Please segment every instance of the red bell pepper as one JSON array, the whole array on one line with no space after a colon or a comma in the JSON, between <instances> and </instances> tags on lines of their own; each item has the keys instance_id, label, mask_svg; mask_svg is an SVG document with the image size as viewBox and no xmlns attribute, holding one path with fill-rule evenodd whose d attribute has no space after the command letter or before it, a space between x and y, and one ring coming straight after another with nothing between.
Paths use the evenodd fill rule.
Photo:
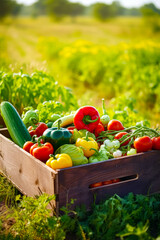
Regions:
<instances>
[{"instance_id":1,"label":"red bell pepper","mask_svg":"<svg viewBox=\"0 0 160 240\"><path fill-rule=\"evenodd\" d=\"M100 116L98 112L95 107L89 106L86 106L79 108L76 113L74 117L74 124L75 126L78 130L85 129L90 132L93 132L97 126L100 121Z\"/></svg>"},{"instance_id":2,"label":"red bell pepper","mask_svg":"<svg viewBox=\"0 0 160 240\"><path fill-rule=\"evenodd\" d=\"M35 143L30 149L30 153L36 158L42 161L42 162L46 162L50 157L50 154L53 154L54 150L54 149L51 143L47 142L43 144L41 142L41 136L38 140L38 143Z\"/></svg>"},{"instance_id":3,"label":"red bell pepper","mask_svg":"<svg viewBox=\"0 0 160 240\"><path fill-rule=\"evenodd\" d=\"M28 142L25 142L23 146L23 150L28 151L26 152L30 152L30 148L35 144L31 141L26 141Z\"/></svg>"},{"instance_id":4,"label":"red bell pepper","mask_svg":"<svg viewBox=\"0 0 160 240\"><path fill-rule=\"evenodd\" d=\"M48 127L45 123L41 122L38 123L33 126L30 126L29 125L28 130L31 136L36 135L38 136L36 137L38 137L42 136L44 131L47 129L48 129Z\"/></svg>"}]
</instances>

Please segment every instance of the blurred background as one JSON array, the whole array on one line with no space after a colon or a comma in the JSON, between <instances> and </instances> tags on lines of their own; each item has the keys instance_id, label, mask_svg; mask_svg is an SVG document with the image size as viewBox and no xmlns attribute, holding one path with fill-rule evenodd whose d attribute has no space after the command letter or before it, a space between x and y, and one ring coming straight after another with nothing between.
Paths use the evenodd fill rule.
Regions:
<instances>
[{"instance_id":1,"label":"blurred background","mask_svg":"<svg viewBox=\"0 0 160 240\"><path fill-rule=\"evenodd\" d=\"M105 99L107 110L115 108L114 117L121 118L123 115L123 123L128 116L137 119L147 119L151 121L153 126L159 123L160 111L160 1L110 1L101 1L92 0L88 1L60 0L0 0L0 82L1 100L9 100L14 103L13 98L17 96L16 93L21 90L22 82L16 85L15 74L21 72L30 76L36 71L44 72L50 76L61 85L71 89L77 100L80 105L89 104L100 107L101 103L101 98ZM31 97L29 90L34 93L36 86L32 87L31 79L28 78L28 88L22 92L26 99ZM53 89L47 87L47 98L44 100L49 100L48 93L52 96L51 92ZM27 106L31 103L26 101L26 105L23 101L23 107ZM41 91L45 91L44 85ZM21 105L19 109L23 110Z\"/></svg>"}]
</instances>

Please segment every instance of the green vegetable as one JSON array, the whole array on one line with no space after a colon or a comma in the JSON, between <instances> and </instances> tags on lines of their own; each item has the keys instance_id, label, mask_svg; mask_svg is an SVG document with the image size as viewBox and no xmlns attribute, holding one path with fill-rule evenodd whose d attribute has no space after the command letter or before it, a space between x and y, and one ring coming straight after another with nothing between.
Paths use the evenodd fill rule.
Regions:
<instances>
[{"instance_id":1,"label":"green vegetable","mask_svg":"<svg viewBox=\"0 0 160 240\"><path fill-rule=\"evenodd\" d=\"M135 148L131 148L128 152L127 150L127 156L133 155L138 153L137 152Z\"/></svg>"},{"instance_id":2,"label":"green vegetable","mask_svg":"<svg viewBox=\"0 0 160 240\"><path fill-rule=\"evenodd\" d=\"M45 141L46 142L50 142L53 146L55 151L58 147L59 147L64 144L70 143L70 139L72 135L68 129L64 128L60 128L60 124L61 122L59 119L58 127L54 127L46 129L43 134Z\"/></svg>"},{"instance_id":3,"label":"green vegetable","mask_svg":"<svg viewBox=\"0 0 160 240\"><path fill-rule=\"evenodd\" d=\"M114 140L112 141L108 139L107 138L104 142L105 147L109 152L113 152L112 153L120 147L120 142L118 140Z\"/></svg>"},{"instance_id":4,"label":"green vegetable","mask_svg":"<svg viewBox=\"0 0 160 240\"><path fill-rule=\"evenodd\" d=\"M109 121L110 121L110 118L106 111L105 106L104 99L102 99L102 106L103 112L103 116L100 117L100 120L104 127L106 127L107 126Z\"/></svg>"},{"instance_id":5,"label":"green vegetable","mask_svg":"<svg viewBox=\"0 0 160 240\"><path fill-rule=\"evenodd\" d=\"M104 144L103 143L100 147L99 152L103 152L104 155L107 156L108 160L110 158L113 158L113 155L108 151L107 150Z\"/></svg>"},{"instance_id":6,"label":"green vegetable","mask_svg":"<svg viewBox=\"0 0 160 240\"><path fill-rule=\"evenodd\" d=\"M54 122L58 119L62 117L58 114L53 114L49 117L49 121Z\"/></svg>"},{"instance_id":7,"label":"green vegetable","mask_svg":"<svg viewBox=\"0 0 160 240\"><path fill-rule=\"evenodd\" d=\"M148 120L144 120L136 123L136 127L141 127L145 126L146 127L150 127L150 122L149 124Z\"/></svg>"},{"instance_id":8,"label":"green vegetable","mask_svg":"<svg viewBox=\"0 0 160 240\"><path fill-rule=\"evenodd\" d=\"M61 146L56 150L55 154L59 154L64 153L68 154L71 157L73 165L74 166L86 164L88 163L88 159L84 156L83 150L79 147L74 146L76 145L70 144L65 144Z\"/></svg>"},{"instance_id":9,"label":"green vegetable","mask_svg":"<svg viewBox=\"0 0 160 240\"><path fill-rule=\"evenodd\" d=\"M28 131L19 114L15 108L10 102L5 101L1 103L1 115L5 123L9 133L12 139L15 143L21 147L23 147L24 143L28 141L31 141L32 139Z\"/></svg>"},{"instance_id":10,"label":"green vegetable","mask_svg":"<svg viewBox=\"0 0 160 240\"><path fill-rule=\"evenodd\" d=\"M104 150L99 151L95 149L93 150L95 150L95 154L89 157L89 163L95 163L96 162L108 160L108 157Z\"/></svg>"},{"instance_id":11,"label":"green vegetable","mask_svg":"<svg viewBox=\"0 0 160 240\"><path fill-rule=\"evenodd\" d=\"M38 114L33 110L29 110L23 115L22 120L26 127L28 127L37 123L38 123L39 119Z\"/></svg>"},{"instance_id":12,"label":"green vegetable","mask_svg":"<svg viewBox=\"0 0 160 240\"><path fill-rule=\"evenodd\" d=\"M48 122L46 125L49 127L47 128L51 128L53 124L53 122Z\"/></svg>"}]
</instances>

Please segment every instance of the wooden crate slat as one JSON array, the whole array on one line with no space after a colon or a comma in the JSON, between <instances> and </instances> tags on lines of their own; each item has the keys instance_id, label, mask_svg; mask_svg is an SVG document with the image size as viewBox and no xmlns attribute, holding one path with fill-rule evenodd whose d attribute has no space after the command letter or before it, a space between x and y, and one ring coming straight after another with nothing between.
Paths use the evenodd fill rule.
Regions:
<instances>
[{"instance_id":1,"label":"wooden crate slat","mask_svg":"<svg viewBox=\"0 0 160 240\"><path fill-rule=\"evenodd\" d=\"M146 153L140 153L135 155L113 159L101 162L68 168L55 171L44 164L35 158L8 139L9 135L7 129L0 129L0 169L21 192L29 196L33 196L41 194L41 192L45 192L49 194L56 194L57 198L54 204L57 213L59 213L59 209L69 203L72 198L77 200L73 206L84 204L88 207L90 207L96 194L96 201L99 202L116 193L120 196L124 196L130 192L137 194L150 194L160 192L160 151L150 151ZM97 188L89 188L90 184L101 182L118 178L123 178L128 176L135 176L135 178L125 181L110 185L101 186Z\"/></svg>"},{"instance_id":2,"label":"wooden crate slat","mask_svg":"<svg viewBox=\"0 0 160 240\"><path fill-rule=\"evenodd\" d=\"M2 135L0 133L0 168L2 171L21 192L29 196L33 196L41 194L39 193L41 192L45 192L49 194L53 194L55 193L54 184L55 175L56 173L52 169L48 167L43 163L33 157L8 139Z\"/></svg>"},{"instance_id":3,"label":"wooden crate slat","mask_svg":"<svg viewBox=\"0 0 160 240\"><path fill-rule=\"evenodd\" d=\"M76 204L83 203L90 204L91 200L96 193L98 201L102 200L108 195L110 196L116 193L123 196L130 192L137 194L139 193L144 194L158 192L160 192L160 156L159 151L149 151L151 152L137 154L132 156L119 158L120 159L111 160L99 163L86 165L68 169L60 170L58 175L59 181L59 205L62 206L71 199L77 199ZM89 185L93 183L100 182L129 176L138 174L138 178L124 182L117 183L117 184L98 187L99 188L89 189Z\"/></svg>"}]
</instances>

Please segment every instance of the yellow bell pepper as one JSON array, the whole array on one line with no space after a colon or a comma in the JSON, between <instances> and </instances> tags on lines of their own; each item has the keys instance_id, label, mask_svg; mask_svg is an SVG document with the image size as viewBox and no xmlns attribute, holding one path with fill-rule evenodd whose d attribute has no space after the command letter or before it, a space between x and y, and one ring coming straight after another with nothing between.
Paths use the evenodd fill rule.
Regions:
<instances>
[{"instance_id":1,"label":"yellow bell pepper","mask_svg":"<svg viewBox=\"0 0 160 240\"><path fill-rule=\"evenodd\" d=\"M89 137L88 138L88 134L86 134L86 137L80 138L77 139L75 145L78 147L82 147L83 153L84 151L84 156L89 157L93 155L94 153L95 155L95 150L92 149L94 149L98 150L99 146L98 148L98 144L93 138Z\"/></svg>"},{"instance_id":2,"label":"yellow bell pepper","mask_svg":"<svg viewBox=\"0 0 160 240\"><path fill-rule=\"evenodd\" d=\"M50 167L55 170L58 169L66 168L68 167L72 167L72 161L69 155L64 153L60 154L56 154L54 159L54 157L52 157L49 159L48 160L46 163L46 165Z\"/></svg>"}]
</instances>

